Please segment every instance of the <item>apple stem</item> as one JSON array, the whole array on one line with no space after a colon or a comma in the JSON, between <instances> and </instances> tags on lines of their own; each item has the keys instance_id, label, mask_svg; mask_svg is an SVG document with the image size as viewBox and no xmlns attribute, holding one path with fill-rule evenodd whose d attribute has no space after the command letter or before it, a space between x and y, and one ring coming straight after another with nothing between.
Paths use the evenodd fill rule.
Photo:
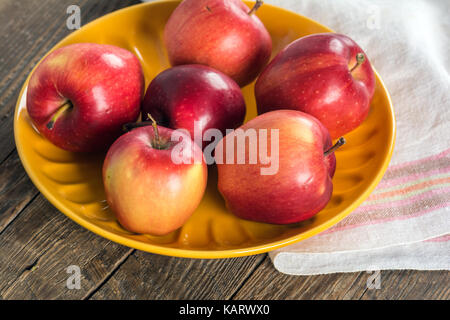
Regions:
<instances>
[{"instance_id":1,"label":"apple stem","mask_svg":"<svg viewBox=\"0 0 450 320\"><path fill-rule=\"evenodd\" d=\"M336 144L326 151L325 150L324 155L325 157L332 153L336 152L335 151L346 143L346 141L344 137L341 137L336 143Z\"/></svg>"},{"instance_id":2,"label":"apple stem","mask_svg":"<svg viewBox=\"0 0 450 320\"><path fill-rule=\"evenodd\" d=\"M352 72L357 68L363 63L364 63L365 59L365 55L362 53L358 53L356 56L356 63L350 70L350 72Z\"/></svg>"},{"instance_id":3,"label":"apple stem","mask_svg":"<svg viewBox=\"0 0 450 320\"><path fill-rule=\"evenodd\" d=\"M72 103L70 101L66 101L63 105L59 107L59 108L48 123L47 123L46 127L50 130L52 130L54 126L55 123L60 116L68 110L73 107Z\"/></svg>"},{"instance_id":4,"label":"apple stem","mask_svg":"<svg viewBox=\"0 0 450 320\"><path fill-rule=\"evenodd\" d=\"M152 142L151 143L153 148L157 149L162 150L167 148L169 144L165 141L161 139L158 128L157 123L154 119L150 114L147 114L147 116L152 121L144 121L137 123L130 123L123 125L123 131L128 132L132 131L134 129L142 127L152 126L154 131L154 136L155 136Z\"/></svg>"},{"instance_id":5,"label":"apple stem","mask_svg":"<svg viewBox=\"0 0 450 320\"><path fill-rule=\"evenodd\" d=\"M151 120L154 131L155 138L154 139L154 143L153 147L154 147L157 149L162 149L162 146L158 129L157 123L150 113L147 113L147 117Z\"/></svg>"},{"instance_id":6,"label":"apple stem","mask_svg":"<svg viewBox=\"0 0 450 320\"><path fill-rule=\"evenodd\" d=\"M254 13L264 4L263 0L256 0L256 2L252 9L248 12L248 15L252 15Z\"/></svg>"}]
</instances>

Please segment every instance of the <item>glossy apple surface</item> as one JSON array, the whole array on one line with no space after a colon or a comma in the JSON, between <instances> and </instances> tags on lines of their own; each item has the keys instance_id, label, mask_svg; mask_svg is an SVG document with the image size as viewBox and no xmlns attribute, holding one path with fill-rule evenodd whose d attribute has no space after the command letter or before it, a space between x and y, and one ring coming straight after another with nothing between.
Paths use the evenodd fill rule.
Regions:
<instances>
[{"instance_id":1,"label":"glossy apple surface","mask_svg":"<svg viewBox=\"0 0 450 320\"><path fill-rule=\"evenodd\" d=\"M221 71L231 77L241 86L245 86L254 80L270 59L272 47L271 37L263 24L251 9L240 0L184 0L174 11L165 27L164 38L170 61L172 65L199 64L207 65Z\"/></svg>"},{"instance_id":2,"label":"glossy apple surface","mask_svg":"<svg viewBox=\"0 0 450 320\"><path fill-rule=\"evenodd\" d=\"M260 130L279 130L279 139L274 139L270 134L266 145L270 146L275 143L279 144L278 171L272 175L261 175L261 168L269 165L261 164L261 157L256 164L236 164L225 163L218 165L218 188L231 212L244 219L274 224L290 224L309 219L325 207L331 198L333 186L332 181L336 165L336 159L333 152L325 157L324 153L331 148L331 139L327 130L319 121L310 115L298 111L286 110L280 110L264 114L253 119L240 128L244 130L256 130L259 135ZM216 162L219 148L227 152L227 140L233 138L233 134L229 134L216 146ZM246 160L250 159L249 152L251 148L246 147Z\"/></svg>"},{"instance_id":3,"label":"glossy apple surface","mask_svg":"<svg viewBox=\"0 0 450 320\"><path fill-rule=\"evenodd\" d=\"M121 133L123 124L136 121L139 115L144 86L144 79L139 61L131 52L115 46L86 43L79 43L66 46L56 50L44 59L34 72L29 81L27 95L27 110L36 128L49 140L57 146L68 151L83 152L106 150Z\"/></svg>"},{"instance_id":4,"label":"glossy apple surface","mask_svg":"<svg viewBox=\"0 0 450 320\"><path fill-rule=\"evenodd\" d=\"M246 112L245 102L240 88L231 78L220 72L209 67L201 65L185 65L171 68L162 72L151 82L145 96L142 107L143 120L149 120L148 113L161 125L175 129L186 129L194 140L196 130L203 135L205 130L214 128L219 130L225 135L226 129L235 129L243 123Z\"/></svg>"},{"instance_id":5,"label":"glossy apple surface","mask_svg":"<svg viewBox=\"0 0 450 320\"><path fill-rule=\"evenodd\" d=\"M323 33L304 37L296 40L279 53L258 78L255 88L255 92L259 114L283 108L297 110L311 114L321 121L329 130L332 138L336 139L358 127L365 119L368 114L375 87L375 77L370 63L362 49L350 38L343 35L331 33ZM365 60L356 67L357 63L356 56L362 53Z\"/></svg>"},{"instance_id":6,"label":"glossy apple surface","mask_svg":"<svg viewBox=\"0 0 450 320\"><path fill-rule=\"evenodd\" d=\"M142 234L165 235L181 227L188 219L198 206L203 196L207 180L207 167L203 161L195 163L195 156L202 160L202 150L186 136L182 137L185 142L191 141L188 147L178 151L184 159L193 161L179 164L173 161L172 152L176 145L171 140L173 130L162 127L158 127L160 137L163 147L156 147L155 142L155 133L151 126L135 129L119 138L111 147L108 152L103 167L103 180L108 203L122 226L129 231Z\"/></svg>"}]
</instances>

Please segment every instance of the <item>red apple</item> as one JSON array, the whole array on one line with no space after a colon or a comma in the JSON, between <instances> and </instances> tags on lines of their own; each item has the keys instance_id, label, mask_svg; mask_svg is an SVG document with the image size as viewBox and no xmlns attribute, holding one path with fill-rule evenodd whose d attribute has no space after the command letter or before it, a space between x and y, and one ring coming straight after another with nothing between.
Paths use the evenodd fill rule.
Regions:
<instances>
[{"instance_id":1,"label":"red apple","mask_svg":"<svg viewBox=\"0 0 450 320\"><path fill-rule=\"evenodd\" d=\"M253 9L249 9L241 0L184 0L174 11L166 25L164 33L164 39L172 65L195 64L207 65L223 72L235 80L240 86L244 86L252 82L268 62L271 56L272 44L271 37L261 21L254 13L262 5L262 1L258 0Z\"/></svg>"},{"instance_id":2,"label":"red apple","mask_svg":"<svg viewBox=\"0 0 450 320\"><path fill-rule=\"evenodd\" d=\"M202 150L185 135L177 133L185 146L179 149L179 143L170 141L175 131L162 127L158 127L157 135L154 128L148 126L135 129L119 138L111 147L108 152L103 167L103 179L108 203L120 223L125 229L137 233L156 235L165 235L181 227L188 219L198 206L203 196L207 179L207 168L202 158ZM174 155L181 157L186 161L182 164L174 160Z\"/></svg>"},{"instance_id":3,"label":"red apple","mask_svg":"<svg viewBox=\"0 0 450 320\"><path fill-rule=\"evenodd\" d=\"M312 217L325 207L331 198L333 186L332 181L336 165L334 150L346 141L341 140L333 148L328 130L314 117L302 112L290 110L278 110L261 115L248 122L240 128L249 138L253 130L257 133L253 136L258 136L258 141L248 142L245 151L245 164L239 164L236 160L231 162L221 155L222 151L228 156L231 144L230 139L234 139L234 153L239 156L237 140L238 130L227 135L216 147L216 161L218 165L218 188L225 200L229 210L237 216L244 219L273 224L289 224L298 222ZM252 146L258 145L260 151L263 137L268 137L266 142L272 157L271 166L277 168L270 174L264 174L263 168L267 168L269 163L262 161L261 154L256 162L250 163ZM278 136L272 132L277 131Z\"/></svg>"},{"instance_id":4,"label":"red apple","mask_svg":"<svg viewBox=\"0 0 450 320\"><path fill-rule=\"evenodd\" d=\"M137 58L129 51L114 46L89 43L81 43L66 46L58 49L53 52L42 61L32 75L28 84L27 101L27 109L33 123L42 134L55 145L68 151L85 152L100 150L106 150L122 132L122 125L137 120L144 88L144 80L141 66Z\"/></svg>"},{"instance_id":5,"label":"red apple","mask_svg":"<svg viewBox=\"0 0 450 320\"><path fill-rule=\"evenodd\" d=\"M351 39L344 35L329 33L323 33L304 37L296 40L279 53L258 78L255 88L255 92L259 114L283 108L297 110L311 114L321 121L328 129L333 139L337 138L357 128L365 119L368 114L375 87L375 77L370 63L362 49Z\"/></svg>"},{"instance_id":6,"label":"red apple","mask_svg":"<svg viewBox=\"0 0 450 320\"><path fill-rule=\"evenodd\" d=\"M230 78L224 74L209 67L201 65L185 65L171 68L158 75L151 83L146 93L142 107L143 118L148 120L149 113L161 125L176 129L186 129L194 140L195 132L200 133L202 137L205 131L212 128L219 129L224 136L226 129L235 129L243 123L246 111L245 101L238 85ZM203 143L204 148L207 143Z\"/></svg>"}]
</instances>

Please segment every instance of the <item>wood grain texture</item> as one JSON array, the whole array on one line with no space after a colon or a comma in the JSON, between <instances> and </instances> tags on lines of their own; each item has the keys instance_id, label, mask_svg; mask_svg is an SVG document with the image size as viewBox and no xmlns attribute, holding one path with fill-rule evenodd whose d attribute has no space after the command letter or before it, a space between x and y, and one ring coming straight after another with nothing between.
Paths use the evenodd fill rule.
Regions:
<instances>
[{"instance_id":1,"label":"wood grain texture","mask_svg":"<svg viewBox=\"0 0 450 320\"><path fill-rule=\"evenodd\" d=\"M361 281L362 273L336 274L313 276L291 276L279 273L273 266L268 256L256 271L252 274L248 280L236 294L233 298L238 300L243 299L254 299L258 300L271 299L277 300L281 299L285 300L310 299L348 299L360 296L364 293L365 286L360 288L357 284Z\"/></svg>"},{"instance_id":2,"label":"wood grain texture","mask_svg":"<svg viewBox=\"0 0 450 320\"><path fill-rule=\"evenodd\" d=\"M258 266L266 255L262 255L240 258L213 260L202 260L174 258L136 251L120 268L115 275L94 294L91 299L186 299L190 300L197 299L230 299L234 292L236 292L245 281Z\"/></svg>"},{"instance_id":3,"label":"wood grain texture","mask_svg":"<svg viewBox=\"0 0 450 320\"><path fill-rule=\"evenodd\" d=\"M251 299L262 300L266 299L305 300L326 300L389 299L403 300L410 299L431 299L448 300L450 296L449 288L450 280L448 271L429 271L425 272L406 270L389 270L380 272L380 289L368 289L367 282L372 274L366 272L333 274L312 276L295 276L285 275L278 272L267 257L257 270L250 276L248 280L235 295L233 299Z\"/></svg>"},{"instance_id":4,"label":"wood grain texture","mask_svg":"<svg viewBox=\"0 0 450 320\"><path fill-rule=\"evenodd\" d=\"M23 169L16 151L14 151L0 166L0 234L38 194L39 192L34 186Z\"/></svg>"},{"instance_id":5,"label":"wood grain texture","mask_svg":"<svg viewBox=\"0 0 450 320\"><path fill-rule=\"evenodd\" d=\"M132 250L104 239L75 224L54 208L43 196L39 195L8 227L0 236L0 298L7 299L80 299L87 295L103 281ZM69 290L65 284L69 276L66 269L72 265L79 266L82 273L81 290Z\"/></svg>"}]
</instances>

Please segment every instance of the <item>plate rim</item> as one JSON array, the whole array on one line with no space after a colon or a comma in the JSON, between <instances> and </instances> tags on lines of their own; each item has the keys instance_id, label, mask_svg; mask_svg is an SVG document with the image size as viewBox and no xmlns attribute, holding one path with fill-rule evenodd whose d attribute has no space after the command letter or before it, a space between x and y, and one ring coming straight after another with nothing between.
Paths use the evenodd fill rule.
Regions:
<instances>
[{"instance_id":1,"label":"plate rim","mask_svg":"<svg viewBox=\"0 0 450 320\"><path fill-rule=\"evenodd\" d=\"M30 78L36 68L48 54L68 38L75 35L79 29L63 38L46 53L33 68L22 86L16 103L14 115L14 139L20 160L27 174L35 186L54 207L76 223L90 231L115 243L146 252L168 256L201 259L216 259L240 257L265 253L306 239L323 232L343 219L356 209L372 192L382 179L389 165L395 146L397 126L392 100L388 90L378 72L373 68L376 79L387 99L392 123L388 152L377 174L365 191L350 205L334 217L311 229L285 239L272 242L261 245L221 250L208 250L175 248L146 243L119 235L96 225L81 217L59 201L39 180L33 172L23 154L23 147L18 136L18 126L19 108ZM180 0L161 0L157 1L138 4L117 10L102 16L86 24L83 28L96 23L101 19L110 16L129 10L133 10L137 7L154 6L167 2L178 3ZM273 5L265 4L266 7L272 7L298 16L324 28L330 32L336 32L331 29L312 19L292 11ZM246 5L253 2L245 1Z\"/></svg>"}]
</instances>

